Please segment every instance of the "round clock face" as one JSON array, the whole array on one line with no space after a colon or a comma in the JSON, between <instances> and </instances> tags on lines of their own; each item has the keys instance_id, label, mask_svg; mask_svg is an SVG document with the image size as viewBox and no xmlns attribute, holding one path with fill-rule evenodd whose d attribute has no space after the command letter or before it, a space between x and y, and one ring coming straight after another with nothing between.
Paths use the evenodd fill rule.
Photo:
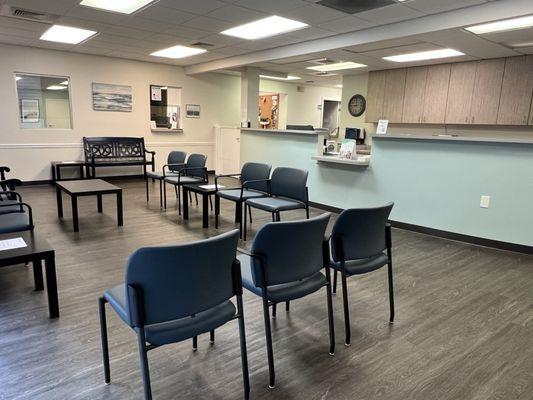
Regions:
<instances>
[{"instance_id":1,"label":"round clock face","mask_svg":"<svg viewBox=\"0 0 533 400\"><path fill-rule=\"evenodd\" d=\"M349 101L348 108L349 112L352 116L357 117L361 116L364 112L366 108L366 101L364 97L361 95L357 94L353 96L352 96L350 100Z\"/></svg>"}]
</instances>

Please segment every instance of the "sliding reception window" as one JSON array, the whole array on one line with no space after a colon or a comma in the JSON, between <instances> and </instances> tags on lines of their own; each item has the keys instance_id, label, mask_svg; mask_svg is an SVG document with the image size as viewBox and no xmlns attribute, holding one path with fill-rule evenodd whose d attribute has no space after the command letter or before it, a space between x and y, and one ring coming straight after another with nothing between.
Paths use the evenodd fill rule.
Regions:
<instances>
[{"instance_id":1,"label":"sliding reception window","mask_svg":"<svg viewBox=\"0 0 533 400\"><path fill-rule=\"evenodd\" d=\"M20 117L20 125L22 129L71 129L72 127L69 82L69 77L35 75L33 74L16 74L15 77L18 96L18 101Z\"/></svg>"},{"instance_id":2,"label":"sliding reception window","mask_svg":"<svg viewBox=\"0 0 533 400\"><path fill-rule=\"evenodd\" d=\"M153 129L162 129L177 130L182 128L181 119L181 88L175 87L150 85L150 118Z\"/></svg>"}]
</instances>

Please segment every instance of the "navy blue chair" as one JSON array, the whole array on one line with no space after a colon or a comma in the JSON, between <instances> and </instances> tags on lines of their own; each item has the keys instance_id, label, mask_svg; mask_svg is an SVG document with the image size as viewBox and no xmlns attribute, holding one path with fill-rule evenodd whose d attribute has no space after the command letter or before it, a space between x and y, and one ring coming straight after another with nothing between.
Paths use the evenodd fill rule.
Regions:
<instances>
[{"instance_id":1,"label":"navy blue chair","mask_svg":"<svg viewBox=\"0 0 533 400\"><path fill-rule=\"evenodd\" d=\"M239 263L236 259L236 249L239 238L237 229L222 235L194 243L137 249L128 259L125 274L125 283L108 290L99 299L99 306L105 382L110 383L110 371L105 304L109 303L123 321L134 330L137 336L144 387L145 399L152 399L147 352L157 347L193 338L193 349L197 347L197 336L211 331L211 341L214 341L214 330L234 319L238 319L244 387L244 398L249 399L249 384L242 296L242 285ZM236 296L237 308L230 300Z\"/></svg>"},{"instance_id":2,"label":"navy blue chair","mask_svg":"<svg viewBox=\"0 0 533 400\"><path fill-rule=\"evenodd\" d=\"M34 229L32 210L30 204L24 203L20 194L15 191L15 187L21 185L21 181L17 179L7 179L5 174L10 172L10 168L5 166L0 166L0 233L8 233L25 231Z\"/></svg>"},{"instance_id":3,"label":"navy blue chair","mask_svg":"<svg viewBox=\"0 0 533 400\"><path fill-rule=\"evenodd\" d=\"M268 191L268 185L267 181L270 176L271 169L271 165L262 163L248 162L242 166L241 174L234 174L218 175L215 177L216 195L219 197L236 203L235 218L235 222L239 224L240 233L242 238L242 215L243 209L242 205L249 199L269 196ZM224 177L238 177L240 181L240 187L236 188L219 188L218 183L218 179ZM216 228L218 228L220 210L217 206L215 211L216 219ZM250 212L250 222L252 222L251 211ZM246 206L243 211L246 212Z\"/></svg>"},{"instance_id":4,"label":"navy blue chair","mask_svg":"<svg viewBox=\"0 0 533 400\"><path fill-rule=\"evenodd\" d=\"M185 184L204 183L208 183L208 175L206 165L207 156L200 154L191 154L188 158L185 167L177 171L177 176L166 176L163 180L164 205L165 209L167 205L166 192L166 184L168 183L174 185L178 206L179 214L181 214L180 187ZM184 199L185 202L188 199Z\"/></svg>"},{"instance_id":5,"label":"navy blue chair","mask_svg":"<svg viewBox=\"0 0 533 400\"><path fill-rule=\"evenodd\" d=\"M374 208L347 209L340 214L333 227L331 237L331 258L330 265L334 270L334 277L333 292L336 293L337 279L337 271L340 271L342 284L346 339L345 344L349 347L351 338L347 285L347 278L351 276L365 274L387 265L388 271L390 318L390 323L394 322L394 295L393 291L391 226L387 222L394 204L390 203L383 206Z\"/></svg>"},{"instance_id":6,"label":"navy blue chair","mask_svg":"<svg viewBox=\"0 0 533 400\"><path fill-rule=\"evenodd\" d=\"M259 230L252 245L250 253L239 250L242 254L237 256L241 264L242 282L246 289L262 298L269 371L269 387L273 388L275 384L275 375L269 310L272 305L272 316L276 317L276 304L285 302L287 312L291 300L302 298L324 287L326 287L330 346L329 351L332 356L335 350L332 298L329 263L329 252L328 243L325 239L325 231L331 214L327 213L312 219L288 222L268 223ZM325 275L320 271L325 267Z\"/></svg>"},{"instance_id":7,"label":"navy blue chair","mask_svg":"<svg viewBox=\"0 0 533 400\"><path fill-rule=\"evenodd\" d=\"M254 198L246 200L246 206L266 211L272 213L272 221L280 221L280 212L284 211L300 209L305 209L306 213L306 218L309 218L308 191L307 185L308 172L300 169L285 167L279 167L274 170L270 179L265 180L268 188L269 197ZM244 240L246 240L247 220L244 212Z\"/></svg>"},{"instance_id":8,"label":"navy blue chair","mask_svg":"<svg viewBox=\"0 0 533 400\"><path fill-rule=\"evenodd\" d=\"M167 164L164 165L161 171L146 171L147 178L152 178L152 181L157 180L159 181L160 197L160 206L163 207L163 181L166 176L176 176L179 170L185 167L185 162L187 155L187 153L183 151L171 151L168 156L167 160ZM147 203L149 200L149 194L148 179L146 181L146 193Z\"/></svg>"}]
</instances>

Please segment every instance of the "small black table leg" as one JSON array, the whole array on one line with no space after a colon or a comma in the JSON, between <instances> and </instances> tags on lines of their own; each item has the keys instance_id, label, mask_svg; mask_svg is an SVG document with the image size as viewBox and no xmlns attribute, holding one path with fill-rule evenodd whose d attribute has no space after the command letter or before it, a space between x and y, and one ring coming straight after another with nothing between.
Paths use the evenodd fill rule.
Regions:
<instances>
[{"instance_id":1,"label":"small black table leg","mask_svg":"<svg viewBox=\"0 0 533 400\"><path fill-rule=\"evenodd\" d=\"M60 165L56 165L56 175L57 181L61 181L61 170Z\"/></svg>"},{"instance_id":2,"label":"small black table leg","mask_svg":"<svg viewBox=\"0 0 533 400\"><path fill-rule=\"evenodd\" d=\"M57 180L56 177L56 166L52 164L51 166L52 180L55 182Z\"/></svg>"},{"instance_id":3,"label":"small black table leg","mask_svg":"<svg viewBox=\"0 0 533 400\"><path fill-rule=\"evenodd\" d=\"M79 232L78 210L77 201L77 196L72 194L71 198L72 206L72 210L73 226L74 232Z\"/></svg>"},{"instance_id":4,"label":"small black table leg","mask_svg":"<svg viewBox=\"0 0 533 400\"><path fill-rule=\"evenodd\" d=\"M208 205L209 199L209 195L207 194L202 194L202 202L203 222L203 228L208 228L209 224L209 203Z\"/></svg>"},{"instance_id":5,"label":"small black table leg","mask_svg":"<svg viewBox=\"0 0 533 400\"><path fill-rule=\"evenodd\" d=\"M59 317L59 308L57 286L56 276L55 261L55 254L53 253L45 258L45 266L46 280L48 301L50 318L55 318Z\"/></svg>"},{"instance_id":6,"label":"small black table leg","mask_svg":"<svg viewBox=\"0 0 533 400\"><path fill-rule=\"evenodd\" d=\"M216 229L218 229L218 222L220 211L220 197L216 195L215 196L215 219Z\"/></svg>"},{"instance_id":7,"label":"small black table leg","mask_svg":"<svg viewBox=\"0 0 533 400\"><path fill-rule=\"evenodd\" d=\"M123 207L122 194L122 190L121 190L117 192L117 212L118 226L123 226Z\"/></svg>"},{"instance_id":8,"label":"small black table leg","mask_svg":"<svg viewBox=\"0 0 533 400\"><path fill-rule=\"evenodd\" d=\"M84 169L83 165L80 165L79 167L80 175L80 179L84 179Z\"/></svg>"},{"instance_id":9,"label":"small black table leg","mask_svg":"<svg viewBox=\"0 0 533 400\"><path fill-rule=\"evenodd\" d=\"M97 208L99 213L102 213L103 211L102 196L101 194L97 194Z\"/></svg>"},{"instance_id":10,"label":"small black table leg","mask_svg":"<svg viewBox=\"0 0 533 400\"><path fill-rule=\"evenodd\" d=\"M56 186L57 205L58 215L59 218L63 218L63 212L62 197L62 193L60 188Z\"/></svg>"},{"instance_id":11,"label":"small black table leg","mask_svg":"<svg viewBox=\"0 0 533 400\"><path fill-rule=\"evenodd\" d=\"M188 220L189 218L189 209L188 192L187 188L184 186L182 186L182 193L184 201L183 202L183 218L184 220Z\"/></svg>"},{"instance_id":12,"label":"small black table leg","mask_svg":"<svg viewBox=\"0 0 533 400\"><path fill-rule=\"evenodd\" d=\"M44 288L43 278L41 258L37 258L33 260L33 270L35 289L37 291L42 291Z\"/></svg>"}]
</instances>

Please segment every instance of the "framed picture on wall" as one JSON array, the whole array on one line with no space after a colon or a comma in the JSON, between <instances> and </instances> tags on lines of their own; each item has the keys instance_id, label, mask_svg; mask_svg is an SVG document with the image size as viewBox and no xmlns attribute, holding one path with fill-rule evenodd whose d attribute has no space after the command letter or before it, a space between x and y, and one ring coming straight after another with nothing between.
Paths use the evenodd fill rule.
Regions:
<instances>
[{"instance_id":1,"label":"framed picture on wall","mask_svg":"<svg viewBox=\"0 0 533 400\"><path fill-rule=\"evenodd\" d=\"M38 99L21 99L21 114L22 122L31 123L35 123L39 122L40 118L40 114L39 101Z\"/></svg>"},{"instance_id":2,"label":"framed picture on wall","mask_svg":"<svg viewBox=\"0 0 533 400\"><path fill-rule=\"evenodd\" d=\"M189 118L200 118L200 105L188 104L186 106L186 117Z\"/></svg>"},{"instance_id":3,"label":"framed picture on wall","mask_svg":"<svg viewBox=\"0 0 533 400\"><path fill-rule=\"evenodd\" d=\"M97 83L93 83L92 88L93 110L98 111L132 112L132 86Z\"/></svg>"}]
</instances>

